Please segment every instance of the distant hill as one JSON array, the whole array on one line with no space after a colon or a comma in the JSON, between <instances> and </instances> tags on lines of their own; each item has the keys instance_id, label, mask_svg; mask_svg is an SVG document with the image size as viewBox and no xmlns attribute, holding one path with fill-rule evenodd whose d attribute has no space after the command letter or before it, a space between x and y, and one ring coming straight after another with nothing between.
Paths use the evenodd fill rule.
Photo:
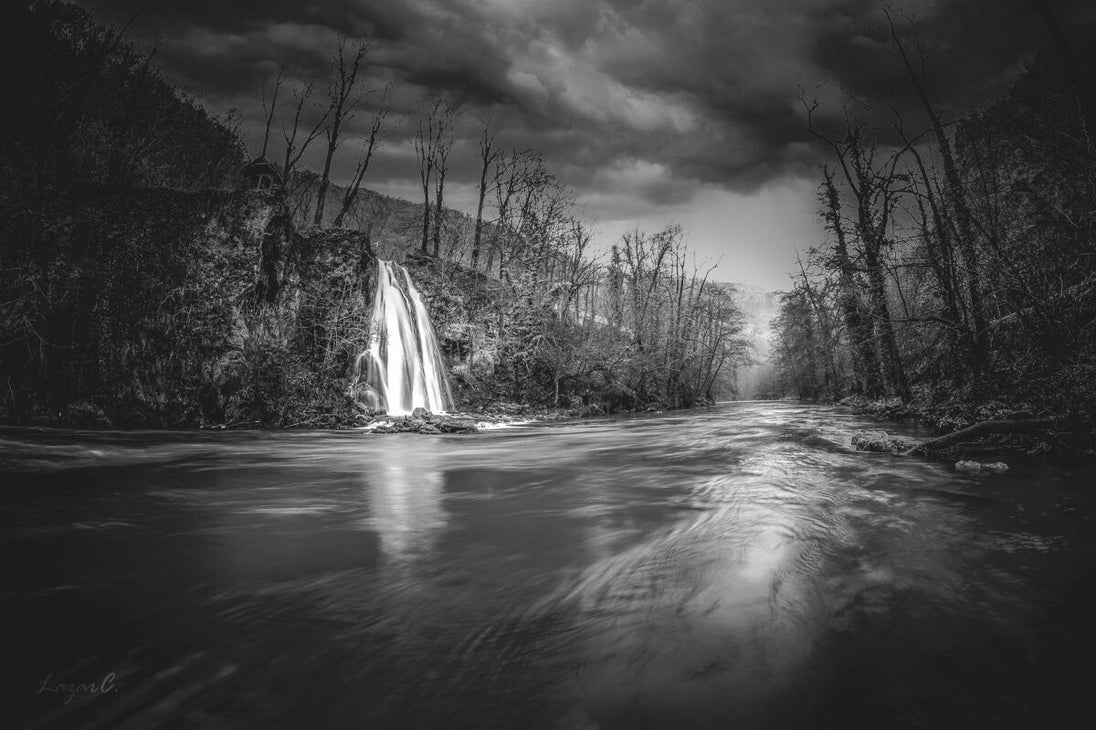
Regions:
<instances>
[{"instance_id":1,"label":"distant hill","mask_svg":"<svg viewBox=\"0 0 1096 730\"><path fill-rule=\"evenodd\" d=\"M362 187L348 214L341 223L341 227L364 231L369 234L379 258L403 261L409 251L421 248L423 204L390 196ZM468 265L470 261L475 224L474 218L455 209L444 208L440 253L447 260ZM294 185L290 198L294 221L302 229L312 225L319 179L314 173L304 172L302 181ZM325 198L324 227L330 227L341 209L345 188L332 182ZM484 238L488 238L491 228L489 223L485 223Z\"/></svg>"}]
</instances>

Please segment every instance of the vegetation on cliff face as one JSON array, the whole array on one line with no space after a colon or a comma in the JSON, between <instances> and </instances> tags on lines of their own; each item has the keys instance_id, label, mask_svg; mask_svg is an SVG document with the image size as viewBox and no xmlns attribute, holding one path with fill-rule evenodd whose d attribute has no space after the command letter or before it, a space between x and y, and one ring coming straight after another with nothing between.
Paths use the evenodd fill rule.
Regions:
<instances>
[{"instance_id":1,"label":"vegetation on cliff face","mask_svg":"<svg viewBox=\"0 0 1096 730\"><path fill-rule=\"evenodd\" d=\"M77 203L63 198L41 212L45 225L26 246L5 245L0 283L4 293L0 308L7 417L17 422L66 422L126 426L171 426L205 424L285 425L300 422L331 425L350 418L339 382L365 338L362 329L367 320L373 270L371 253L353 233L298 235L288 224L284 205L264 194L131 188L122 191L82 190Z\"/></svg>"},{"instance_id":2,"label":"vegetation on cliff face","mask_svg":"<svg viewBox=\"0 0 1096 730\"><path fill-rule=\"evenodd\" d=\"M983 111L947 124L933 106L915 62L907 63L908 79L923 100L927 132L918 138L910 120L887 120L897 144L884 145L870 122L850 117L846 130L824 137L834 151L833 163L822 170L819 201L829 240L810 251L796 285L782 296L780 313L774 323L777 364L783 392L799 397L837 400L853 394L864 399L893 398L935 413L942 426L961 427L979 418L979 412L1057 416L1060 430L1089 431L1096 419L1096 143L1086 110L1091 108L1092 88L1077 84L1058 53L1044 52L1027 68L1010 91Z\"/></svg>"}]
</instances>

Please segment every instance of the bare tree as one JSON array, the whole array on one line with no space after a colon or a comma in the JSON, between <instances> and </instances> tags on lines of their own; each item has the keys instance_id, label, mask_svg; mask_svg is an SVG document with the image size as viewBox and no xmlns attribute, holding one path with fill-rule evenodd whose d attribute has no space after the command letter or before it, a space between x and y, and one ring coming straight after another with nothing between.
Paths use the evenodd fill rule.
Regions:
<instances>
[{"instance_id":1,"label":"bare tree","mask_svg":"<svg viewBox=\"0 0 1096 730\"><path fill-rule=\"evenodd\" d=\"M414 139L414 146L418 158L420 178L423 192L423 215L421 249L423 253L427 253L429 240L431 212L430 207L430 191L436 159L436 149L438 136L437 125L437 118L443 102L436 99L427 113L419 117L416 124L416 135Z\"/></svg>"},{"instance_id":2,"label":"bare tree","mask_svg":"<svg viewBox=\"0 0 1096 730\"><path fill-rule=\"evenodd\" d=\"M373 118L368 139L363 141L356 166L354 176L344 192L339 212L334 221L334 227L340 227L345 217L355 203L372 158L380 142L383 125L389 111L388 98L390 87L385 87L379 107Z\"/></svg>"},{"instance_id":3,"label":"bare tree","mask_svg":"<svg viewBox=\"0 0 1096 730\"><path fill-rule=\"evenodd\" d=\"M311 143L321 134L327 119L330 114L330 109L325 110L305 134L303 140L298 141L301 128L301 118L307 104L314 92L314 85L310 83L294 91L294 110L291 126L287 129L284 125L282 131L285 147L282 171L287 185L289 185L298 164Z\"/></svg>"},{"instance_id":4,"label":"bare tree","mask_svg":"<svg viewBox=\"0 0 1096 730\"><path fill-rule=\"evenodd\" d=\"M478 198L475 228L471 258L471 265L474 270L478 268L480 255L483 225L483 214L488 185L488 177L491 167L498 157L500 151L495 145L494 133L491 127L491 121L489 117L484 123L483 134L480 143L481 174L478 191Z\"/></svg>"},{"instance_id":5,"label":"bare tree","mask_svg":"<svg viewBox=\"0 0 1096 730\"><path fill-rule=\"evenodd\" d=\"M448 170L448 159L454 143L455 124L459 113L459 108L450 104L445 104L439 108L439 113L436 120L437 138L435 149L434 169L435 173L435 209L433 225L433 253L436 258L440 255L440 243L444 212L443 202L445 181Z\"/></svg>"},{"instance_id":6,"label":"bare tree","mask_svg":"<svg viewBox=\"0 0 1096 730\"><path fill-rule=\"evenodd\" d=\"M496 218L485 268L487 274L491 271L496 255L499 257L499 276L503 279L506 270L504 253L501 248L502 239L513 231L512 218L512 203L521 185L523 161L527 159L527 153L512 149L509 154L501 157L495 167L492 184L495 194Z\"/></svg>"},{"instance_id":7,"label":"bare tree","mask_svg":"<svg viewBox=\"0 0 1096 730\"><path fill-rule=\"evenodd\" d=\"M268 147L271 126L275 115L279 92L286 76L284 64L280 64L278 69L268 97L268 91L265 83L260 93L260 98L264 113L265 121L263 140L259 158L265 158Z\"/></svg>"},{"instance_id":8,"label":"bare tree","mask_svg":"<svg viewBox=\"0 0 1096 730\"><path fill-rule=\"evenodd\" d=\"M871 314L880 342L880 354L889 390L907 400L909 390L898 348L888 302L883 267L884 252L888 244L888 233L892 215L900 189L895 187L898 180L896 168L909 147L904 147L892 153L886 161L876 164L877 147L872 139L866 139L863 123L846 118L845 135L838 139L829 138L815 127L813 114L818 105L805 103L808 116L808 128L812 135L829 146L834 152L848 187L856 203L855 233L860 242L867 275Z\"/></svg>"},{"instance_id":9,"label":"bare tree","mask_svg":"<svg viewBox=\"0 0 1096 730\"><path fill-rule=\"evenodd\" d=\"M324 131L327 141L325 160L319 183L313 221L318 226L322 224L326 195L329 186L332 161L340 143L343 127L352 120L355 110L367 92L362 92L359 87L363 65L371 48L367 44L359 43L351 48L346 37L340 37L331 51L332 70L328 86L328 113Z\"/></svg>"},{"instance_id":10,"label":"bare tree","mask_svg":"<svg viewBox=\"0 0 1096 730\"><path fill-rule=\"evenodd\" d=\"M943 167L947 199L956 231L966 277L966 285L973 327L974 343L973 365L980 371L985 367L989 353L989 337L974 222L965 187L962 182L950 139L945 131L942 118L931 102L925 77L924 56L919 43L920 71L916 70L904 43L900 38L889 10L885 9L891 35L928 118L937 143Z\"/></svg>"},{"instance_id":11,"label":"bare tree","mask_svg":"<svg viewBox=\"0 0 1096 730\"><path fill-rule=\"evenodd\" d=\"M420 180L423 192L423 217L421 251L428 253L431 240L431 182L434 188L435 200L434 206L433 251L435 256L439 255L443 206L445 177L448 171L448 159L454 140L454 127L459 108L455 105L439 99L433 101L417 121L414 145L419 164Z\"/></svg>"},{"instance_id":12,"label":"bare tree","mask_svg":"<svg viewBox=\"0 0 1096 730\"><path fill-rule=\"evenodd\" d=\"M879 372L879 363L873 341L871 317L863 310L858 293L858 275L849 253L840 197L830 168L823 166L822 201L823 220L834 236L834 245L832 265L837 271L838 279L839 299L847 334L853 353L853 368L859 391L873 396L880 391Z\"/></svg>"}]
</instances>

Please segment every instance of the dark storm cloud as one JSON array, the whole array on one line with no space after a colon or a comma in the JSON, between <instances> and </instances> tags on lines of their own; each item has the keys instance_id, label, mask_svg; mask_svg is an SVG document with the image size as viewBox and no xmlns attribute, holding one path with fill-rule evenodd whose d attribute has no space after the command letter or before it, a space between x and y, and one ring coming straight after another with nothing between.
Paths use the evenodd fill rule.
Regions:
<instances>
[{"instance_id":1,"label":"dark storm cloud","mask_svg":"<svg viewBox=\"0 0 1096 730\"><path fill-rule=\"evenodd\" d=\"M296 78L322 80L328 44L337 33L372 42L372 82L398 81L396 112L411 113L423 95L443 95L469 110L461 132L474 137L477 117L492 115L505 145L541 148L552 167L581 193L617 186L647 204L675 204L705 183L745 191L782 176L805 173L815 165L821 153L806 130L800 93L820 97L822 114L839 119L846 92L874 103L893 102L913 119L919 112L891 43L880 3L867 0L558 0L410 0L352 0L318 3L277 0L226 2L149 2L133 28L139 40L164 39L160 58L167 72L199 96L258 116L254 92L282 61ZM1003 88L1046 35L1030 0L896 0L891 4L902 38L911 43L910 15L926 52L933 96L942 108L966 109L983 103ZM1095 4L1083 0L1049 0L1074 38L1083 38ZM398 146L414 129L407 122L394 131L381 170L397 176L398 165L410 162ZM137 4L132 0L89 0L86 4L104 19L124 20ZM471 179L475 148L470 142L455 159L454 180ZM412 163L402 177L417 175Z\"/></svg>"}]
</instances>

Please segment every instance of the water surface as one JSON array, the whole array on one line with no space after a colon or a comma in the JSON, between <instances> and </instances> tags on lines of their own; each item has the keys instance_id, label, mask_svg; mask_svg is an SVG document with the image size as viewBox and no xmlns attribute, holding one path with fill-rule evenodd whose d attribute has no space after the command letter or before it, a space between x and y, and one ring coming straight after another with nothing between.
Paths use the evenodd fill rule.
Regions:
<instances>
[{"instance_id":1,"label":"water surface","mask_svg":"<svg viewBox=\"0 0 1096 730\"><path fill-rule=\"evenodd\" d=\"M114 433L0 431L6 717L17 727L702 728L795 728L1096 727L1095 506L1093 472L1019 465L1007 474L965 475L939 463L851 451L850 436L870 422L836 409L743 402L696 414L538 426L467 436L374 435L358 433ZM95 682L113 672L109 693L40 691L43 685Z\"/></svg>"}]
</instances>

